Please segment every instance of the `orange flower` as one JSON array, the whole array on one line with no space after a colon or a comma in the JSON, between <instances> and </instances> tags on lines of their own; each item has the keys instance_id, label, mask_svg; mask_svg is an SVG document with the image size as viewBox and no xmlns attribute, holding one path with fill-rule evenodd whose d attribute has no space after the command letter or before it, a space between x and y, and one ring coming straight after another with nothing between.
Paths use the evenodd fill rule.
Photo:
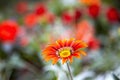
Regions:
<instances>
[{"instance_id":1,"label":"orange flower","mask_svg":"<svg viewBox=\"0 0 120 80\"><path fill-rule=\"evenodd\" d=\"M79 0L79 2L85 5L91 5L95 4L96 5L100 5L101 4L101 0Z\"/></svg>"},{"instance_id":2,"label":"orange flower","mask_svg":"<svg viewBox=\"0 0 120 80\"><path fill-rule=\"evenodd\" d=\"M67 61L69 60L71 63L73 61L73 57L80 58L80 54L84 55L85 57L86 55L86 54L83 50L79 50L82 48L86 48L87 46L88 45L84 42L80 40L76 40L72 38L68 40L64 39L65 40L58 40L54 43L50 44L49 46L44 49L42 54L46 62L47 61L52 60L52 64L56 64L57 63L59 59L61 59L63 64Z\"/></svg>"}]
</instances>

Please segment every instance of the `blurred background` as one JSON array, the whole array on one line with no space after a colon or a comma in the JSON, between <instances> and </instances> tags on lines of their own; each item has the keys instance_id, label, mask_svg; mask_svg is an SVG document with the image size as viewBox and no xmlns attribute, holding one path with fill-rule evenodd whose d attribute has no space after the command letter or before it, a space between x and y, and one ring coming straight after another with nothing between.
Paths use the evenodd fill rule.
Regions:
<instances>
[{"instance_id":1,"label":"blurred background","mask_svg":"<svg viewBox=\"0 0 120 80\"><path fill-rule=\"evenodd\" d=\"M66 67L66 64L62 65L61 62L57 63L56 65L52 65L51 62L45 62L40 54L47 44L51 43L59 39L65 39L74 38L79 39L85 41L88 45L86 51L88 55L80 59L74 59L73 63L71 64L71 68L73 76L74 76L74 80L120 80L120 0L63 0L8 0L0 0L0 80L68 80L69 78L68 71Z\"/></svg>"}]
</instances>

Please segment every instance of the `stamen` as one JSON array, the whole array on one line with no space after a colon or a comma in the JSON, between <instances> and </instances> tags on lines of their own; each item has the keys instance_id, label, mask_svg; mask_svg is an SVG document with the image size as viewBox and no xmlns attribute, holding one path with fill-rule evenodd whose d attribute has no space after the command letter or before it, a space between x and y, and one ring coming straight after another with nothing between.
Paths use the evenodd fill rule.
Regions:
<instances>
[{"instance_id":1,"label":"stamen","mask_svg":"<svg viewBox=\"0 0 120 80\"><path fill-rule=\"evenodd\" d=\"M64 48L60 48L56 53L58 56L63 57L67 57L71 55L73 51L72 48L68 47L62 47Z\"/></svg>"}]
</instances>

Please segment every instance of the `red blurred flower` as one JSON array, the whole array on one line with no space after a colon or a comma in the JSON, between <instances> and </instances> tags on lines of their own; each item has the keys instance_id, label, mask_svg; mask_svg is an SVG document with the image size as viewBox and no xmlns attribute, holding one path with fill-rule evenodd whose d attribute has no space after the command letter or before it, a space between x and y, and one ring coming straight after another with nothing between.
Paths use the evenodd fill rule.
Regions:
<instances>
[{"instance_id":1,"label":"red blurred flower","mask_svg":"<svg viewBox=\"0 0 120 80\"><path fill-rule=\"evenodd\" d=\"M88 43L88 48L91 49L96 50L100 48L100 41L94 37L91 37Z\"/></svg>"},{"instance_id":2,"label":"red blurred flower","mask_svg":"<svg viewBox=\"0 0 120 80\"><path fill-rule=\"evenodd\" d=\"M88 8L88 12L91 17L96 18L98 17L100 10L100 6L96 5L90 5Z\"/></svg>"},{"instance_id":3,"label":"red blurred flower","mask_svg":"<svg viewBox=\"0 0 120 80\"><path fill-rule=\"evenodd\" d=\"M19 2L15 7L17 12L20 14L25 13L27 10L27 3L25 2Z\"/></svg>"},{"instance_id":4,"label":"red blurred flower","mask_svg":"<svg viewBox=\"0 0 120 80\"><path fill-rule=\"evenodd\" d=\"M82 21L79 23L78 23L76 31L76 38L80 40L82 40L86 42L87 42L89 49L94 49L95 50L99 48L100 46L100 41L94 37L94 29L88 21L84 20Z\"/></svg>"},{"instance_id":5,"label":"red blurred flower","mask_svg":"<svg viewBox=\"0 0 120 80\"><path fill-rule=\"evenodd\" d=\"M10 41L14 41L17 35L18 29L18 24L16 22L8 20L9 21L3 21L0 25L0 40L4 42L8 41L12 42Z\"/></svg>"},{"instance_id":6,"label":"red blurred flower","mask_svg":"<svg viewBox=\"0 0 120 80\"><path fill-rule=\"evenodd\" d=\"M66 12L62 14L62 19L63 23L68 24L72 22L74 18L73 17L70 13Z\"/></svg>"},{"instance_id":7,"label":"red blurred flower","mask_svg":"<svg viewBox=\"0 0 120 80\"><path fill-rule=\"evenodd\" d=\"M36 8L35 6L35 11L36 15L37 15L41 16L47 12L47 9L45 5L43 4L37 4Z\"/></svg>"},{"instance_id":8,"label":"red blurred flower","mask_svg":"<svg viewBox=\"0 0 120 80\"><path fill-rule=\"evenodd\" d=\"M37 16L35 14L31 13L32 14L27 14L24 19L24 22L26 26L31 27L35 26L37 22Z\"/></svg>"},{"instance_id":9,"label":"red blurred flower","mask_svg":"<svg viewBox=\"0 0 120 80\"><path fill-rule=\"evenodd\" d=\"M80 9L76 9L74 15L75 21L79 20L82 15L82 13Z\"/></svg>"},{"instance_id":10,"label":"red blurred flower","mask_svg":"<svg viewBox=\"0 0 120 80\"><path fill-rule=\"evenodd\" d=\"M108 21L113 22L118 21L119 17L119 15L118 11L114 8L109 8L106 14Z\"/></svg>"}]
</instances>

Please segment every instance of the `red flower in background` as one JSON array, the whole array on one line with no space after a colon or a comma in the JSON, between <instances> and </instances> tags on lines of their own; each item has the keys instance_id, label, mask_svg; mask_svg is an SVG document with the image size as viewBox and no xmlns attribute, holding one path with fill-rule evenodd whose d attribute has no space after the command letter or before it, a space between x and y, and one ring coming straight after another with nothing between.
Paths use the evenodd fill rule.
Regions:
<instances>
[{"instance_id":1,"label":"red flower in background","mask_svg":"<svg viewBox=\"0 0 120 80\"><path fill-rule=\"evenodd\" d=\"M96 18L98 17L100 10L100 6L96 5L90 5L88 8L88 12L91 17Z\"/></svg>"},{"instance_id":2,"label":"red flower in background","mask_svg":"<svg viewBox=\"0 0 120 80\"><path fill-rule=\"evenodd\" d=\"M45 5L43 4L37 4L36 8L35 6L35 11L36 15L42 16L43 15L47 12L47 9Z\"/></svg>"},{"instance_id":3,"label":"red flower in background","mask_svg":"<svg viewBox=\"0 0 120 80\"><path fill-rule=\"evenodd\" d=\"M119 15L118 11L114 8L109 8L106 14L108 21L113 22L118 21L119 17Z\"/></svg>"},{"instance_id":4,"label":"red flower in background","mask_svg":"<svg viewBox=\"0 0 120 80\"><path fill-rule=\"evenodd\" d=\"M78 23L76 31L76 38L80 40L82 40L86 42L87 42L89 49L91 49L95 50L99 48L100 46L100 41L99 40L95 38L94 33L94 29L88 21L84 20L82 21L79 23Z\"/></svg>"},{"instance_id":5,"label":"red flower in background","mask_svg":"<svg viewBox=\"0 0 120 80\"><path fill-rule=\"evenodd\" d=\"M14 41L17 35L18 29L18 24L16 22L8 20L9 21L3 21L0 25L0 40L4 42L9 41L11 42Z\"/></svg>"},{"instance_id":6,"label":"red flower in background","mask_svg":"<svg viewBox=\"0 0 120 80\"><path fill-rule=\"evenodd\" d=\"M82 15L82 13L80 9L76 9L74 15L75 21L79 20Z\"/></svg>"},{"instance_id":7,"label":"red flower in background","mask_svg":"<svg viewBox=\"0 0 120 80\"><path fill-rule=\"evenodd\" d=\"M27 3L25 2L19 2L15 7L17 12L20 14L25 13L27 10Z\"/></svg>"},{"instance_id":8,"label":"red flower in background","mask_svg":"<svg viewBox=\"0 0 120 80\"><path fill-rule=\"evenodd\" d=\"M64 24L68 24L72 22L74 18L73 17L70 13L66 12L62 14L62 20Z\"/></svg>"},{"instance_id":9,"label":"red flower in background","mask_svg":"<svg viewBox=\"0 0 120 80\"><path fill-rule=\"evenodd\" d=\"M88 48L91 49L96 50L100 48L100 41L94 37L91 37L89 41L88 42Z\"/></svg>"},{"instance_id":10,"label":"red flower in background","mask_svg":"<svg viewBox=\"0 0 120 80\"><path fill-rule=\"evenodd\" d=\"M35 26L37 22L37 16L35 14L31 13L32 14L27 14L24 19L24 22L26 26L31 27Z\"/></svg>"}]
</instances>

